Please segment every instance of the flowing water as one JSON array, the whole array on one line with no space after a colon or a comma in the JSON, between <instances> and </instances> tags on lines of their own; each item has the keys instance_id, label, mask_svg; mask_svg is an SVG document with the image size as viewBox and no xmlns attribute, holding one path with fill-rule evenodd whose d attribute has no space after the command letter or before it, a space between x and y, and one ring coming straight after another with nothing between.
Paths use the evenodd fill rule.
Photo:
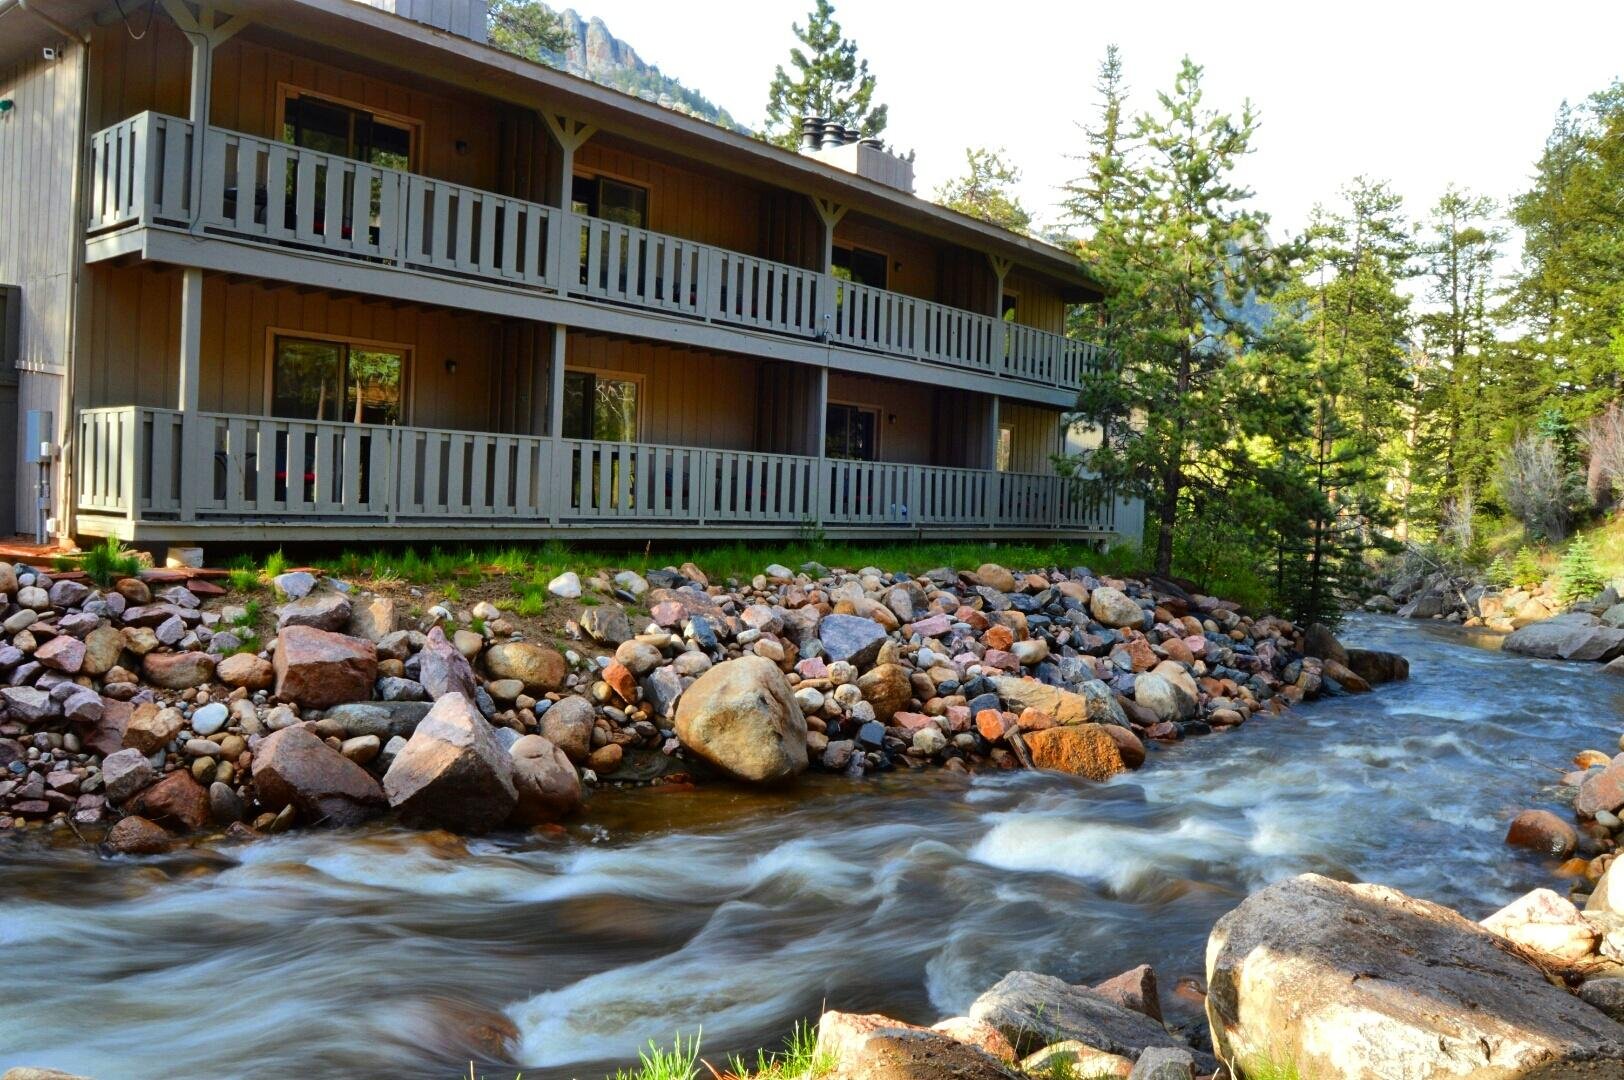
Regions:
<instances>
[{"instance_id":1,"label":"flowing water","mask_svg":"<svg viewBox=\"0 0 1624 1080\"><path fill-rule=\"evenodd\" d=\"M1503 847L1504 822L1521 807L1550 804L1558 769L1576 749L1616 745L1624 686L1592 666L1522 660L1453 628L1356 617L1343 638L1410 656L1413 679L1366 696L1313 703L1287 719L1258 719L1236 732L1154 749L1145 769L1099 786L1057 775L907 775L862 782L813 777L789 795L722 791L604 795L564 835L467 841L394 830L303 834L133 861L23 841L0 846L0 1064L50 1065L107 1080L148 1077L454 1077L477 1058L486 1077L600 1077L648 1042L703 1029L706 1056L776 1043L794 1022L830 1006L927 1022L963 1010L981 990L1015 967L1093 981L1148 960L1164 979L1200 972L1208 928L1251 889L1302 870L1388 883L1479 917L1550 876L1546 864Z\"/></svg>"}]
</instances>

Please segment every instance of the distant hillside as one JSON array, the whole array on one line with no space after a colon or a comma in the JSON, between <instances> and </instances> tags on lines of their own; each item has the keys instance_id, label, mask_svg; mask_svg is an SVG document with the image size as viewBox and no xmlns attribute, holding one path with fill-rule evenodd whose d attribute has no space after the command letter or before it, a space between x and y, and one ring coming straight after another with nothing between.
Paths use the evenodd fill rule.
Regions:
<instances>
[{"instance_id":1,"label":"distant hillside","mask_svg":"<svg viewBox=\"0 0 1624 1080\"><path fill-rule=\"evenodd\" d=\"M750 130L698 92L663 74L657 66L644 62L631 45L615 37L600 18L585 20L574 9L566 9L560 14L565 26L574 36L575 43L565 55L552 57L554 65L571 73L717 125L748 134Z\"/></svg>"}]
</instances>

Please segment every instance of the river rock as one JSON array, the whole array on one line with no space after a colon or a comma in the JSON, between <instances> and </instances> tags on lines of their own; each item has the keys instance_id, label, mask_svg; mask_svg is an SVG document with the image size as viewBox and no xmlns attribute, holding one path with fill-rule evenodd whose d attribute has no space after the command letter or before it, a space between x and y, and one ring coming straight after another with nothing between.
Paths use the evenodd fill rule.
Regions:
<instances>
[{"instance_id":1,"label":"river rock","mask_svg":"<svg viewBox=\"0 0 1624 1080\"><path fill-rule=\"evenodd\" d=\"M1450 910L1380 885L1350 884L1307 873L1255 892L1215 925L1207 947L1208 1009L1215 1045L1226 1060L1287 1060L1304 1075L1369 1080L1397 1077L1494 1078L1624 1075L1624 1028L1547 980L1539 969L1504 947L1494 935Z\"/></svg>"},{"instance_id":2,"label":"river rock","mask_svg":"<svg viewBox=\"0 0 1624 1080\"><path fill-rule=\"evenodd\" d=\"M1624 1021L1624 977L1603 977L1590 979L1583 983L1578 990L1580 998L1616 1021Z\"/></svg>"},{"instance_id":3,"label":"river rock","mask_svg":"<svg viewBox=\"0 0 1624 1080\"><path fill-rule=\"evenodd\" d=\"M1144 626L1144 611L1137 602L1116 588L1101 586L1092 591L1089 602L1089 609L1095 620L1106 627L1115 628L1139 628Z\"/></svg>"},{"instance_id":4,"label":"river rock","mask_svg":"<svg viewBox=\"0 0 1624 1080\"><path fill-rule=\"evenodd\" d=\"M222 684L233 688L242 687L250 691L270 689L275 680L275 671L271 662L251 653L236 653L219 661L216 670L216 677Z\"/></svg>"},{"instance_id":5,"label":"river rock","mask_svg":"<svg viewBox=\"0 0 1624 1080\"><path fill-rule=\"evenodd\" d=\"M379 643L398 629L399 619L395 601L387 597L372 595L352 601L350 617L346 628L348 635Z\"/></svg>"},{"instance_id":6,"label":"river rock","mask_svg":"<svg viewBox=\"0 0 1624 1080\"><path fill-rule=\"evenodd\" d=\"M37 647L33 658L46 668L70 675L78 674L85 658L86 649L83 642L66 634L60 634Z\"/></svg>"},{"instance_id":7,"label":"river rock","mask_svg":"<svg viewBox=\"0 0 1624 1080\"><path fill-rule=\"evenodd\" d=\"M485 651L484 662L487 673L494 679L512 678L524 683L526 693L536 696L562 689L568 673L568 666L563 656L553 649L527 642L510 642L491 646Z\"/></svg>"},{"instance_id":8,"label":"river rock","mask_svg":"<svg viewBox=\"0 0 1624 1080\"><path fill-rule=\"evenodd\" d=\"M1105 1053L1077 1040L1064 1040L1044 1047L1024 1058L1020 1063L1022 1071L1029 1077L1054 1077L1087 1078L1091 1080L1111 1080L1129 1077L1134 1067L1133 1060L1122 1055Z\"/></svg>"},{"instance_id":9,"label":"river rock","mask_svg":"<svg viewBox=\"0 0 1624 1080\"><path fill-rule=\"evenodd\" d=\"M274 732L261 743L253 758L252 772L259 801L273 812L291 804L306 825L356 826L381 811L386 803L382 788L368 772L301 725Z\"/></svg>"},{"instance_id":10,"label":"river rock","mask_svg":"<svg viewBox=\"0 0 1624 1080\"><path fill-rule=\"evenodd\" d=\"M175 838L159 825L141 816L131 815L121 819L112 826L105 839L107 849L116 854L159 854L167 851Z\"/></svg>"},{"instance_id":11,"label":"river rock","mask_svg":"<svg viewBox=\"0 0 1624 1080\"><path fill-rule=\"evenodd\" d=\"M1048 728L1027 733L1024 738L1035 768L1068 773L1100 782L1127 769L1116 741L1098 723Z\"/></svg>"},{"instance_id":12,"label":"river rock","mask_svg":"<svg viewBox=\"0 0 1624 1080\"><path fill-rule=\"evenodd\" d=\"M978 584L991 588L1002 593L1014 593L1017 589L1017 583L1014 574L1003 566L992 563L984 563L974 572L973 576Z\"/></svg>"},{"instance_id":13,"label":"river rock","mask_svg":"<svg viewBox=\"0 0 1624 1080\"><path fill-rule=\"evenodd\" d=\"M447 828L460 833L481 833L500 826L512 813L518 801L511 758L471 701L454 692L439 698L385 773L383 787L390 803L409 824Z\"/></svg>"},{"instance_id":14,"label":"river rock","mask_svg":"<svg viewBox=\"0 0 1624 1080\"><path fill-rule=\"evenodd\" d=\"M580 807L582 794L579 776L565 753L543 736L531 734L520 737L510 749L513 766L513 781L518 798L510 820L515 825L530 826L558 820Z\"/></svg>"},{"instance_id":15,"label":"river rock","mask_svg":"<svg viewBox=\"0 0 1624 1080\"><path fill-rule=\"evenodd\" d=\"M1394 681L1401 681L1409 678L1409 663L1407 658L1395 653L1349 647L1346 663L1349 668L1372 686Z\"/></svg>"},{"instance_id":16,"label":"river rock","mask_svg":"<svg viewBox=\"0 0 1624 1080\"><path fill-rule=\"evenodd\" d=\"M819 1017L816 1055L829 1064L829 1075L844 1080L1015 1080L1021 1075L984 1050L937 1031L900 1022L878 1014L854 1014L829 1011Z\"/></svg>"},{"instance_id":17,"label":"river rock","mask_svg":"<svg viewBox=\"0 0 1624 1080\"><path fill-rule=\"evenodd\" d=\"M806 722L782 672L770 661L752 655L720 663L700 676L683 694L676 709L675 734L685 748L737 779L760 784L783 780L807 769Z\"/></svg>"},{"instance_id":18,"label":"river rock","mask_svg":"<svg viewBox=\"0 0 1624 1080\"><path fill-rule=\"evenodd\" d=\"M28 725L38 724L60 716L60 705L45 691L29 686L11 686L0 689L0 702L8 716Z\"/></svg>"},{"instance_id":19,"label":"river rock","mask_svg":"<svg viewBox=\"0 0 1624 1080\"><path fill-rule=\"evenodd\" d=\"M326 711L325 718L339 725L345 739L373 735L385 742L396 736L409 737L432 707L429 703L420 701L376 701L340 704Z\"/></svg>"},{"instance_id":20,"label":"river rock","mask_svg":"<svg viewBox=\"0 0 1624 1080\"><path fill-rule=\"evenodd\" d=\"M1600 935L1571 902L1549 889L1536 889L1482 920L1480 925L1496 935L1561 963L1571 963L1587 957L1594 951Z\"/></svg>"},{"instance_id":21,"label":"river rock","mask_svg":"<svg viewBox=\"0 0 1624 1080\"><path fill-rule=\"evenodd\" d=\"M80 671L84 674L97 677L105 674L117 665L124 645L124 638L122 632L110 626L99 626L89 632L84 639L85 653Z\"/></svg>"},{"instance_id":22,"label":"river rock","mask_svg":"<svg viewBox=\"0 0 1624 1080\"><path fill-rule=\"evenodd\" d=\"M592 751L591 738L595 720L595 709L591 703L578 695L558 699L539 719L540 734L567 755L569 760L579 763L585 762Z\"/></svg>"},{"instance_id":23,"label":"river rock","mask_svg":"<svg viewBox=\"0 0 1624 1080\"><path fill-rule=\"evenodd\" d=\"M213 680L216 667L216 657L203 652L193 651L174 653L149 653L142 659L142 668L145 679L154 686L170 690L181 690L204 685Z\"/></svg>"},{"instance_id":24,"label":"river rock","mask_svg":"<svg viewBox=\"0 0 1624 1080\"><path fill-rule=\"evenodd\" d=\"M428 631L424 645L418 654L419 680L430 698L437 700L448 694L457 694L474 701L477 690L477 681L468 659L447 640L441 627L436 625ZM501 674L495 674L496 678L506 677Z\"/></svg>"},{"instance_id":25,"label":"river rock","mask_svg":"<svg viewBox=\"0 0 1624 1080\"><path fill-rule=\"evenodd\" d=\"M1614 869L1621 864L1615 859L1595 884L1583 910L1601 915L1615 915L1624 916L1624 871L1615 877Z\"/></svg>"},{"instance_id":26,"label":"river rock","mask_svg":"<svg viewBox=\"0 0 1624 1080\"><path fill-rule=\"evenodd\" d=\"M1128 721L1110 688L1100 680L1086 680L1074 692L1051 686L1035 679L1001 675L992 680L995 691L1007 707L1016 712L1031 708L1049 715L1062 725L1092 722L1127 726Z\"/></svg>"},{"instance_id":27,"label":"river rock","mask_svg":"<svg viewBox=\"0 0 1624 1080\"><path fill-rule=\"evenodd\" d=\"M1506 844L1540 852L1563 860L1573 854L1578 844L1578 835L1573 826L1550 811L1530 808L1519 813L1511 822L1505 840Z\"/></svg>"},{"instance_id":28,"label":"river rock","mask_svg":"<svg viewBox=\"0 0 1624 1080\"><path fill-rule=\"evenodd\" d=\"M889 723L897 711L906 708L912 696L913 691L908 671L898 664L879 664L859 677L858 686L864 700L872 704L877 719L882 723Z\"/></svg>"},{"instance_id":29,"label":"river rock","mask_svg":"<svg viewBox=\"0 0 1624 1080\"><path fill-rule=\"evenodd\" d=\"M178 709L161 707L154 702L143 702L134 706L126 723L123 740L125 746L135 749L146 756L161 749L177 737L185 725L185 719Z\"/></svg>"},{"instance_id":30,"label":"river rock","mask_svg":"<svg viewBox=\"0 0 1624 1080\"><path fill-rule=\"evenodd\" d=\"M168 774L130 799L126 805L128 812L149 819L164 827L183 832L201 830L209 825L211 816L207 792L187 770L178 770Z\"/></svg>"},{"instance_id":31,"label":"river rock","mask_svg":"<svg viewBox=\"0 0 1624 1080\"><path fill-rule=\"evenodd\" d=\"M277 609L277 620L279 630L294 626L305 626L333 632L344 632L348 627L352 613L352 606L348 597L339 591L322 589L294 600Z\"/></svg>"},{"instance_id":32,"label":"river rock","mask_svg":"<svg viewBox=\"0 0 1624 1080\"><path fill-rule=\"evenodd\" d=\"M1128 1075L1128 1080L1192 1080L1196 1069L1195 1059L1190 1051L1182 1048L1150 1047L1143 1052Z\"/></svg>"},{"instance_id":33,"label":"river rock","mask_svg":"<svg viewBox=\"0 0 1624 1080\"><path fill-rule=\"evenodd\" d=\"M1602 661L1609 660L1624 651L1624 629L1599 626L1595 616L1581 613L1570 613L1527 625L1515 630L1503 640L1502 647L1505 651L1539 658Z\"/></svg>"},{"instance_id":34,"label":"river rock","mask_svg":"<svg viewBox=\"0 0 1624 1080\"><path fill-rule=\"evenodd\" d=\"M602 644L618 646L632 638L630 623L623 609L614 604L603 604L586 608L580 616L580 626L593 640Z\"/></svg>"},{"instance_id":35,"label":"river rock","mask_svg":"<svg viewBox=\"0 0 1624 1080\"><path fill-rule=\"evenodd\" d=\"M1594 818L1598 812L1613 812L1624 806L1624 761L1619 761L1599 770L1591 770L1575 795L1573 807L1576 814L1586 818Z\"/></svg>"},{"instance_id":36,"label":"river rock","mask_svg":"<svg viewBox=\"0 0 1624 1080\"><path fill-rule=\"evenodd\" d=\"M273 665L276 677L276 694L284 700L296 702L303 707L326 708L346 702L363 701L371 697L377 674L376 648L372 642L304 625L293 625L280 632Z\"/></svg>"},{"instance_id":37,"label":"river rock","mask_svg":"<svg viewBox=\"0 0 1624 1080\"><path fill-rule=\"evenodd\" d=\"M1159 1022L1163 1021L1158 985L1154 970L1149 964L1142 964L1112 978L1096 984L1091 988L1096 994Z\"/></svg>"},{"instance_id":38,"label":"river rock","mask_svg":"<svg viewBox=\"0 0 1624 1080\"><path fill-rule=\"evenodd\" d=\"M931 1025L931 1030L945 1034L958 1041L977 1047L995 1058L1008 1064L1015 1064L1019 1059L1012 1045L998 1029L984 1021L960 1016L946 1019Z\"/></svg>"},{"instance_id":39,"label":"river rock","mask_svg":"<svg viewBox=\"0 0 1624 1080\"><path fill-rule=\"evenodd\" d=\"M246 807L242 798L229 784L215 780L208 788L208 795L211 815L215 825L224 827L243 820L246 814Z\"/></svg>"},{"instance_id":40,"label":"river rock","mask_svg":"<svg viewBox=\"0 0 1624 1080\"><path fill-rule=\"evenodd\" d=\"M1158 721L1171 722L1190 718L1194 710L1187 697L1178 690L1171 681L1156 673L1146 672L1138 676L1134 682L1134 702L1154 715Z\"/></svg>"},{"instance_id":41,"label":"river rock","mask_svg":"<svg viewBox=\"0 0 1624 1080\"><path fill-rule=\"evenodd\" d=\"M1050 1044L1073 1038L1095 1049L1135 1059L1149 1046L1189 1049L1154 1020L1091 991L1087 987L1068 984L1056 977L1025 971L1014 971L1007 975L973 1002L968 1015L995 1025L1021 1054L1029 1054ZM1208 1055L1197 1058L1208 1072L1217 1064Z\"/></svg>"},{"instance_id":42,"label":"river rock","mask_svg":"<svg viewBox=\"0 0 1624 1080\"><path fill-rule=\"evenodd\" d=\"M885 627L873 620L855 615L833 614L824 617L819 623L817 635L822 644L825 658L830 662L845 661L860 669L866 668L874 662L888 637Z\"/></svg>"},{"instance_id":43,"label":"river rock","mask_svg":"<svg viewBox=\"0 0 1624 1080\"><path fill-rule=\"evenodd\" d=\"M102 765L102 773L107 797L115 804L121 804L146 787L154 780L156 774L146 754L136 748L126 748L105 756Z\"/></svg>"}]
</instances>

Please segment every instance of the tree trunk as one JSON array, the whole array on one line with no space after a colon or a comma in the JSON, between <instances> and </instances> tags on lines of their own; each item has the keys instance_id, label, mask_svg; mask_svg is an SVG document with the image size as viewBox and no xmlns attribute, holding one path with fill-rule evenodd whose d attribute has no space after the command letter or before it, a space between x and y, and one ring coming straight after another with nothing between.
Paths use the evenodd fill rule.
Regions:
<instances>
[{"instance_id":1,"label":"tree trunk","mask_svg":"<svg viewBox=\"0 0 1624 1080\"><path fill-rule=\"evenodd\" d=\"M1156 574L1165 577L1170 575L1172 569L1174 528L1176 520L1178 499L1182 482L1182 463L1175 453L1164 472L1162 497L1158 509L1159 527L1154 569Z\"/></svg>"}]
</instances>

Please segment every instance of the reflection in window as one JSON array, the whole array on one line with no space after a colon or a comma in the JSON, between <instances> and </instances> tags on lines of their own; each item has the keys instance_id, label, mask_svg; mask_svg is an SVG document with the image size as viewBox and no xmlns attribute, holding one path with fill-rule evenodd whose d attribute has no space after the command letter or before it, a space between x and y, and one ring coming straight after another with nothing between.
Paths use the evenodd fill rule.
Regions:
<instances>
[{"instance_id":1,"label":"reflection in window","mask_svg":"<svg viewBox=\"0 0 1624 1080\"><path fill-rule=\"evenodd\" d=\"M566 371L564 380L563 427L564 438L622 442L636 442L638 427L638 382L633 379L619 378L588 371Z\"/></svg>"},{"instance_id":2,"label":"reflection in window","mask_svg":"<svg viewBox=\"0 0 1624 1080\"><path fill-rule=\"evenodd\" d=\"M295 94L286 99L284 107L283 140L294 145L383 167L406 171L410 169L412 132L408 125L370 112L305 94Z\"/></svg>"},{"instance_id":3,"label":"reflection in window","mask_svg":"<svg viewBox=\"0 0 1624 1080\"><path fill-rule=\"evenodd\" d=\"M860 284L882 289L887 288L888 270L888 257L881 253L857 247L833 246L831 258L833 276Z\"/></svg>"},{"instance_id":4,"label":"reflection in window","mask_svg":"<svg viewBox=\"0 0 1624 1080\"><path fill-rule=\"evenodd\" d=\"M996 467L997 471L1006 472L1011 470L1013 453L1013 431L1011 426L1000 426L997 448Z\"/></svg>"},{"instance_id":5,"label":"reflection in window","mask_svg":"<svg viewBox=\"0 0 1624 1080\"><path fill-rule=\"evenodd\" d=\"M606 177L575 176L572 185L572 208L574 212L640 228L647 228L648 191L644 188Z\"/></svg>"},{"instance_id":6,"label":"reflection in window","mask_svg":"<svg viewBox=\"0 0 1624 1080\"><path fill-rule=\"evenodd\" d=\"M825 456L832 459L876 461L877 410L854 405L831 403L827 406L826 421Z\"/></svg>"},{"instance_id":7,"label":"reflection in window","mask_svg":"<svg viewBox=\"0 0 1624 1080\"><path fill-rule=\"evenodd\" d=\"M327 341L282 337L276 339L273 369L271 414L279 417L314 420L338 420L371 424L399 424L403 421L404 355L401 351Z\"/></svg>"}]
</instances>

